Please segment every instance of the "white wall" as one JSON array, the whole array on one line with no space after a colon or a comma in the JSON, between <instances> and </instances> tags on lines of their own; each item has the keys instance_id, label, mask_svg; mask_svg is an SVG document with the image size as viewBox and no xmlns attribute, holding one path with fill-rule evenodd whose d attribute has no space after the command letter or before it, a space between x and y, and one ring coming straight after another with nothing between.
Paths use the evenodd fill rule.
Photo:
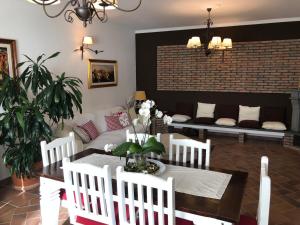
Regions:
<instances>
[{"instance_id":1,"label":"white wall","mask_svg":"<svg viewBox=\"0 0 300 225\"><path fill-rule=\"evenodd\" d=\"M64 20L63 15L55 19L51 19L45 16L41 6L34 5L29 3L25 0L1 0L0 31L0 38L15 39L17 42L17 53L19 62L24 61L23 53L29 56L35 58L42 53L49 55L57 51L62 53L48 65L49 70L57 74L64 72L68 75L79 77L83 82L83 107L84 111L92 111L96 109L105 108L116 105L123 105L125 101L135 90L136 86L135 63L135 44L134 31L126 27L110 23L109 20L105 25L94 19L94 23L86 28L75 18L72 24L68 23ZM89 89L87 87L87 71L89 58L98 59L118 60L119 79L118 86L112 87ZM80 47L83 35L88 35L94 37L95 41L94 49L104 50L104 52L97 55L85 51L83 62L81 59L80 52L73 52L74 49ZM0 180L4 177L1 165L3 160L0 160ZM59 8L53 7L52 12L57 11Z\"/></svg>"}]
</instances>

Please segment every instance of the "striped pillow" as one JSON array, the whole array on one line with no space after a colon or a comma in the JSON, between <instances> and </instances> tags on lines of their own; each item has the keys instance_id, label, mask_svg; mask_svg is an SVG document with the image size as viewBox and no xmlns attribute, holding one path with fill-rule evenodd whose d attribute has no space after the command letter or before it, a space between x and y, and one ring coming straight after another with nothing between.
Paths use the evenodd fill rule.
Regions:
<instances>
[{"instance_id":1,"label":"striped pillow","mask_svg":"<svg viewBox=\"0 0 300 225\"><path fill-rule=\"evenodd\" d=\"M106 126L107 124L107 130L110 131L123 129L122 125L120 124L119 117L117 116L105 116Z\"/></svg>"},{"instance_id":2,"label":"striped pillow","mask_svg":"<svg viewBox=\"0 0 300 225\"><path fill-rule=\"evenodd\" d=\"M91 120L86 123L80 126L79 127L85 130L91 139L92 140L96 139L99 135L99 133L96 127L92 121Z\"/></svg>"}]
</instances>

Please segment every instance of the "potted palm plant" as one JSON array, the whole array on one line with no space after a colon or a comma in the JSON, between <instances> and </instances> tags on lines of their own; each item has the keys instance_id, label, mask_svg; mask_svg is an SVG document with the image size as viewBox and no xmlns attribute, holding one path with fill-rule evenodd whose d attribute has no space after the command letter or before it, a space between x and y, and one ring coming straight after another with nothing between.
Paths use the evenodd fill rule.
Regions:
<instances>
[{"instance_id":1,"label":"potted palm plant","mask_svg":"<svg viewBox=\"0 0 300 225\"><path fill-rule=\"evenodd\" d=\"M52 137L52 125L74 117L74 108L81 112L82 96L80 89L82 83L80 79L72 77L66 77L64 73L53 78L52 74L45 65L47 61L59 55L59 51L51 56L47 57L43 54L38 57L36 61L26 56L27 61L18 64L18 67L26 66L20 76L12 77L6 74L2 74L3 78L3 83L0 92L0 104L2 105L4 112L0 114L0 142L4 147L3 162L10 170L12 177L13 184L16 189L29 189L37 186L39 180L34 173L34 168L37 162L41 161L40 141L45 140L50 141Z\"/></svg>"}]
</instances>

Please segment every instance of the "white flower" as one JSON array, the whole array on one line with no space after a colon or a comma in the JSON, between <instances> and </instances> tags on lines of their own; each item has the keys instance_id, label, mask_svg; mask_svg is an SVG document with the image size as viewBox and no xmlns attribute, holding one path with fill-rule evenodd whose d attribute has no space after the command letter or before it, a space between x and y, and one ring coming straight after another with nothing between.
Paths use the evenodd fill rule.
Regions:
<instances>
[{"instance_id":1,"label":"white flower","mask_svg":"<svg viewBox=\"0 0 300 225\"><path fill-rule=\"evenodd\" d=\"M170 125L172 122L172 117L165 115L163 118L164 125L165 124Z\"/></svg>"},{"instance_id":2,"label":"white flower","mask_svg":"<svg viewBox=\"0 0 300 225\"><path fill-rule=\"evenodd\" d=\"M112 144L106 144L104 147L105 152L110 152L116 148L116 145Z\"/></svg>"},{"instance_id":3,"label":"white flower","mask_svg":"<svg viewBox=\"0 0 300 225\"><path fill-rule=\"evenodd\" d=\"M158 118L162 118L163 114L162 112L156 109L155 114L157 119Z\"/></svg>"},{"instance_id":4,"label":"white flower","mask_svg":"<svg viewBox=\"0 0 300 225\"><path fill-rule=\"evenodd\" d=\"M145 126L150 125L151 124L150 115L150 114L147 116L139 116L139 122Z\"/></svg>"},{"instance_id":5,"label":"white flower","mask_svg":"<svg viewBox=\"0 0 300 225\"><path fill-rule=\"evenodd\" d=\"M147 101L143 102L141 105L140 109L149 109L150 111L151 105L151 101L150 103L147 99Z\"/></svg>"},{"instance_id":6,"label":"white flower","mask_svg":"<svg viewBox=\"0 0 300 225\"><path fill-rule=\"evenodd\" d=\"M154 107L155 106L155 102L152 100L147 100L146 103L147 104L151 107L150 108Z\"/></svg>"},{"instance_id":7,"label":"white flower","mask_svg":"<svg viewBox=\"0 0 300 225\"><path fill-rule=\"evenodd\" d=\"M143 117L147 117L150 116L150 108L140 108L139 111L139 115Z\"/></svg>"}]
</instances>

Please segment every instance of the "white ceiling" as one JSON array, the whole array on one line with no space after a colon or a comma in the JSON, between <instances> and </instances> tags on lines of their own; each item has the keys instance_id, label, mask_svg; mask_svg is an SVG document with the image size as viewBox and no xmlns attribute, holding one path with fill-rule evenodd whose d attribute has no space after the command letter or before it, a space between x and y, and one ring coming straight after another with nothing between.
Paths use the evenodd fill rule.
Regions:
<instances>
[{"instance_id":1,"label":"white ceiling","mask_svg":"<svg viewBox=\"0 0 300 225\"><path fill-rule=\"evenodd\" d=\"M300 0L253 0L249 1L245 0L143 0L142 5L137 11L129 13L121 12L117 10L113 10L108 12L110 23L116 23L128 26L135 30L162 28L187 26L204 25L207 17L206 7L213 7L212 16L215 25L227 23L239 23L247 21L267 20L272 19L291 18L296 17L300 18ZM131 6L138 0L119 0L121 6Z\"/></svg>"}]
</instances>

